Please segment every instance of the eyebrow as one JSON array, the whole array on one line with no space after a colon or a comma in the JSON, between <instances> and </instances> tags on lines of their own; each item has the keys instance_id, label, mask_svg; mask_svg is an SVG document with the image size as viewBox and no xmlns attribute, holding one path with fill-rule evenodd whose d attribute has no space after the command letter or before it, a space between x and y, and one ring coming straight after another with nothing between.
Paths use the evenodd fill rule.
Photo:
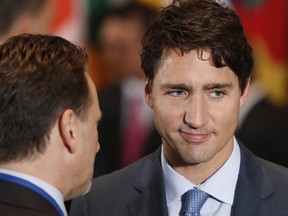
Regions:
<instances>
[{"instance_id":1,"label":"eyebrow","mask_svg":"<svg viewBox=\"0 0 288 216\"><path fill-rule=\"evenodd\" d=\"M205 90L218 89L230 89L234 86L232 84L228 83L210 83L205 85L204 85L203 89ZM160 88L163 89L193 89L193 87L185 84L183 83L175 84L169 83L165 83L167 84L162 84Z\"/></svg>"},{"instance_id":2,"label":"eyebrow","mask_svg":"<svg viewBox=\"0 0 288 216\"><path fill-rule=\"evenodd\" d=\"M165 83L167 84L163 84L159 87L162 89L192 89L191 87L183 83L175 84L169 83Z\"/></svg>"},{"instance_id":3,"label":"eyebrow","mask_svg":"<svg viewBox=\"0 0 288 216\"><path fill-rule=\"evenodd\" d=\"M206 85L202 88L205 90L218 89L230 89L234 86L232 84L228 83L210 83Z\"/></svg>"}]
</instances>

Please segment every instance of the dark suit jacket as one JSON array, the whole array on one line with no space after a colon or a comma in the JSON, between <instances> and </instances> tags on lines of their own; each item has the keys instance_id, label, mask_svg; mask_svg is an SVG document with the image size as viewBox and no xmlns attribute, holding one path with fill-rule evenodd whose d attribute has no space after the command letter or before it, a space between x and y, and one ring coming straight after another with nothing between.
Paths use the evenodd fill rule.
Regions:
<instances>
[{"instance_id":1,"label":"dark suit jacket","mask_svg":"<svg viewBox=\"0 0 288 216\"><path fill-rule=\"evenodd\" d=\"M94 179L92 190L86 196L78 198L72 202L71 216L154 216L168 216L167 211L162 169L160 159L160 149L156 152L141 160L121 170L105 176ZM288 216L288 207L287 203L288 197L288 170L285 168L256 157L248 150L240 144L241 154L241 161L239 177L237 182L233 206L232 207L232 216Z\"/></svg>"},{"instance_id":2,"label":"dark suit jacket","mask_svg":"<svg viewBox=\"0 0 288 216\"><path fill-rule=\"evenodd\" d=\"M30 189L18 184L6 181L0 180L0 215L3 216L59 216L57 210L47 200L37 193Z\"/></svg>"},{"instance_id":3,"label":"dark suit jacket","mask_svg":"<svg viewBox=\"0 0 288 216\"><path fill-rule=\"evenodd\" d=\"M117 170L121 168L121 124L122 102L122 97L121 90L120 86L110 86L97 92L98 94L100 107L103 114L103 117L98 127L99 141L101 148L100 152L97 154L94 171L95 175L93 176L98 176L104 174ZM141 157L153 152L158 148L161 143L161 137L153 126L152 130L148 137L145 149Z\"/></svg>"}]
</instances>

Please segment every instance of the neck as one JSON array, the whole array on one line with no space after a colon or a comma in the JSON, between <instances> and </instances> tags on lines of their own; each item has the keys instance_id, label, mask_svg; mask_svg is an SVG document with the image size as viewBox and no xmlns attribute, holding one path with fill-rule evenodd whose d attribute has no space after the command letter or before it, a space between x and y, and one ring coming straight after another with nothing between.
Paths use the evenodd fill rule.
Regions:
<instances>
[{"instance_id":1,"label":"neck","mask_svg":"<svg viewBox=\"0 0 288 216\"><path fill-rule=\"evenodd\" d=\"M53 167L55 167L55 164L51 164L51 160L50 162L46 161L46 157L45 157L41 155L40 156L34 159L28 159L20 161L14 161L0 164L0 168L8 170L25 174L35 177L51 185L56 188L63 194L63 191L61 190L60 177L62 176L57 176L57 169L53 170Z\"/></svg>"}]
</instances>

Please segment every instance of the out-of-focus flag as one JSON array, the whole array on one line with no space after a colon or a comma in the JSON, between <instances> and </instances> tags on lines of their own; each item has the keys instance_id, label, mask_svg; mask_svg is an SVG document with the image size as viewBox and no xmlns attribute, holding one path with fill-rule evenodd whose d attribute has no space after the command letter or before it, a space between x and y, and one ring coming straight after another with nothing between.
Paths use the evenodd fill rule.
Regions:
<instances>
[{"instance_id":1,"label":"out-of-focus flag","mask_svg":"<svg viewBox=\"0 0 288 216\"><path fill-rule=\"evenodd\" d=\"M86 37L87 31L86 27L87 23L87 0L54 0L56 11L54 27L53 33L57 35L61 36L79 45L85 44Z\"/></svg>"},{"instance_id":2,"label":"out-of-focus flag","mask_svg":"<svg viewBox=\"0 0 288 216\"><path fill-rule=\"evenodd\" d=\"M233 7L235 8L240 17L249 40L254 50L255 68L253 72L262 82L266 88L271 99L276 103L281 104L287 102L288 80L288 13L288 0L232 0Z\"/></svg>"}]
</instances>

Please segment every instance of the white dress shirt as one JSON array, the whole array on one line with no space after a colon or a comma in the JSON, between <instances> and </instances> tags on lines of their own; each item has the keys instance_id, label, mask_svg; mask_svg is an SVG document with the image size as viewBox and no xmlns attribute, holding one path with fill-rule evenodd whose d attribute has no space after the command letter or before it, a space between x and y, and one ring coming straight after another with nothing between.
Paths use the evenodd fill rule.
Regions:
<instances>
[{"instance_id":1,"label":"white dress shirt","mask_svg":"<svg viewBox=\"0 0 288 216\"><path fill-rule=\"evenodd\" d=\"M41 188L42 189L53 198L61 209L64 215L65 216L67 216L67 212L64 203L64 199L62 194L60 191L50 184L41 180L41 179L35 177L30 175L18 172L8 170L0 168L0 173L1 173L17 177L21 179L23 179Z\"/></svg>"},{"instance_id":2,"label":"white dress shirt","mask_svg":"<svg viewBox=\"0 0 288 216\"><path fill-rule=\"evenodd\" d=\"M230 216L237 181L240 167L240 152L239 145L234 137L234 145L233 150L230 156L223 166L201 185L196 185L191 182L183 176L178 173L170 166L165 157L163 151L163 145L162 148L161 159L164 178L166 197L168 212L169 216L178 216L181 208L181 196L187 191L195 187L197 187L204 191L210 195L209 197L201 209L201 216Z\"/></svg>"}]
</instances>

